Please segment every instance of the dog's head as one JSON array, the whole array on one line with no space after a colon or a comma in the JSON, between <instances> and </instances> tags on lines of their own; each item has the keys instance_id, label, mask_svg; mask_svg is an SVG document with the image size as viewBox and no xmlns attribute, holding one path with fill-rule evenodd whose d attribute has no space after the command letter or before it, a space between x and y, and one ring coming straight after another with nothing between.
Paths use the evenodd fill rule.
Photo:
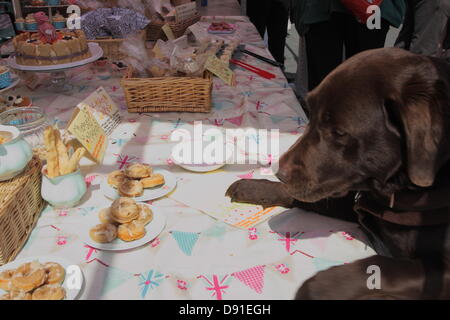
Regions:
<instances>
[{"instance_id":1,"label":"dog's head","mask_svg":"<svg viewBox=\"0 0 450 320\"><path fill-rule=\"evenodd\" d=\"M449 156L449 114L450 68L446 63L426 57L415 55L399 49L378 49L364 52L348 60L337 68L314 90L308 96L306 101L310 114L310 122L303 136L281 157L277 176L286 186L290 194L297 199L306 202L314 202L327 197L340 197L351 191L369 189L388 194L401 187L400 176L405 177L405 181L420 187L428 187L433 184L436 173Z\"/></svg>"}]
</instances>

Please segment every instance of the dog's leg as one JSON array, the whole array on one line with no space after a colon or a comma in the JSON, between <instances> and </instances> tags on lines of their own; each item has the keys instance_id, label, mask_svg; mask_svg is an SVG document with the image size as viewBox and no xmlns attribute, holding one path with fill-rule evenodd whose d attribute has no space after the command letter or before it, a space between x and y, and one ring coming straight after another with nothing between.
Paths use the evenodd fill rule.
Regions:
<instances>
[{"instance_id":1,"label":"dog's leg","mask_svg":"<svg viewBox=\"0 0 450 320\"><path fill-rule=\"evenodd\" d=\"M249 179L243 179L235 182L230 186L226 192L226 196L230 197L232 201L246 203L261 205L265 207L278 206L289 208L296 207L315 212L326 216L353 222L357 222L357 215L353 212L354 198L354 192L343 198L335 198L325 199L315 203L307 203L296 200L287 193L283 184L279 182L275 182L267 180Z\"/></svg>"},{"instance_id":2,"label":"dog's leg","mask_svg":"<svg viewBox=\"0 0 450 320\"><path fill-rule=\"evenodd\" d=\"M427 265L429 261L395 259L381 256L374 256L351 263L330 268L317 274L303 283L296 295L295 299L320 300L374 299L439 299L448 299L450 281L448 268L442 264L442 268L435 264L431 268Z\"/></svg>"},{"instance_id":3,"label":"dog's leg","mask_svg":"<svg viewBox=\"0 0 450 320\"><path fill-rule=\"evenodd\" d=\"M262 205L263 207L280 206L289 208L294 206L295 200L286 192L282 183L261 179L243 179L235 182L230 186L226 192L226 196L230 197L232 201Z\"/></svg>"}]
</instances>

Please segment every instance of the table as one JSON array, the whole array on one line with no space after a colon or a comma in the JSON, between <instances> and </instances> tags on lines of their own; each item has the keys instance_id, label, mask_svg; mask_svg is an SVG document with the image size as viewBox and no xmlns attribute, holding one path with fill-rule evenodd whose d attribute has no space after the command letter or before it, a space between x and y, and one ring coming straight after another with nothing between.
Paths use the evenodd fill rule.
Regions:
<instances>
[{"instance_id":1,"label":"table","mask_svg":"<svg viewBox=\"0 0 450 320\"><path fill-rule=\"evenodd\" d=\"M101 85L105 88L121 109L122 122L112 134L103 166L83 162L82 170L88 184L88 194L80 206L69 210L54 210L48 206L43 212L36 227L18 258L40 255L56 255L69 259L81 267L86 281L80 299L292 299L301 283L320 270L366 257L374 254L357 225L324 217L297 209L287 210L255 226L239 228L211 217L209 209L216 204L228 201L223 195L230 183L241 178L271 178L257 165L228 165L213 173L199 174L188 172L170 162L171 141L168 136L177 128L192 129L193 121L201 121L205 128L231 129L235 128L280 129L280 151L286 150L303 132L307 119L280 70L250 57L243 57L243 61L277 74L276 80L266 80L241 69L236 69L237 87L227 87L220 79L214 78L213 111L209 114L127 114L124 96L116 76L86 67L79 68L71 75L74 88L70 94L55 94L42 87L32 92L22 87L12 90L23 95L31 96L35 105L42 107L53 121L61 127L66 126L75 105ZM88 215L96 214L99 209L110 205L111 201L104 197L99 188L102 177L111 171L138 160L170 171L177 176L178 186L170 195L151 203L166 213L168 221L165 229L156 239L140 248L125 252L110 252L96 250L85 245L80 239L80 221ZM236 18L239 31L234 36L240 36L251 51L271 57L255 29L244 17ZM244 214L243 210L252 207L235 205L236 216Z\"/></svg>"}]
</instances>

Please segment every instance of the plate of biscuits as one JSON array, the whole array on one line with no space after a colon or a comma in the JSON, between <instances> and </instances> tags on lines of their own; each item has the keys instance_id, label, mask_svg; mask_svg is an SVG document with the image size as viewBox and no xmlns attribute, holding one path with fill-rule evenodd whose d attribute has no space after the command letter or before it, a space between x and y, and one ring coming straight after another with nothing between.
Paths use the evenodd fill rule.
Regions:
<instances>
[{"instance_id":1,"label":"plate of biscuits","mask_svg":"<svg viewBox=\"0 0 450 320\"><path fill-rule=\"evenodd\" d=\"M106 197L114 200L120 197L128 197L140 202L152 200L162 197L169 193L176 187L177 181L176 177L169 171L161 169L154 170L149 165L136 163L129 165L123 170L118 170L111 172L101 184L101 189Z\"/></svg>"},{"instance_id":2,"label":"plate of biscuits","mask_svg":"<svg viewBox=\"0 0 450 320\"><path fill-rule=\"evenodd\" d=\"M0 300L73 300L77 298L82 288L84 278L81 269L77 268L78 272L69 272L68 267L76 265L66 260L58 257L48 256L42 257L32 257L24 259L19 259L0 267ZM69 279L69 277L78 277L78 279Z\"/></svg>"},{"instance_id":3,"label":"plate of biscuits","mask_svg":"<svg viewBox=\"0 0 450 320\"><path fill-rule=\"evenodd\" d=\"M99 210L98 214L87 217L84 226L85 231L82 234L82 239L87 245L101 250L118 251L133 249L143 245L151 241L161 233L166 224L166 219L165 214L156 207L143 203L137 203L133 198L120 197L114 201L110 207Z\"/></svg>"}]
</instances>

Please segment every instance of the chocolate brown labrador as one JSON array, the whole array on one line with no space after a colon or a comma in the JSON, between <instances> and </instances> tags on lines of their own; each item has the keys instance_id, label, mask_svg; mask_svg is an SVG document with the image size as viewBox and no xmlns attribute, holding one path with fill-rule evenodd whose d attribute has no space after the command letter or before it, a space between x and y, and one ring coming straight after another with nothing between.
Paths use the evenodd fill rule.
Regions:
<instances>
[{"instance_id":1,"label":"chocolate brown labrador","mask_svg":"<svg viewBox=\"0 0 450 320\"><path fill-rule=\"evenodd\" d=\"M445 61L413 54L403 50L391 48L366 51L348 60L338 67L315 89L306 98L310 121L304 134L280 159L277 175L280 182L264 180L240 180L232 184L226 193L233 201L273 206L298 207L329 216L359 223L378 254L374 256L320 272L302 284L296 295L297 299L446 299L450 298L450 104L450 65Z\"/></svg>"}]
</instances>

